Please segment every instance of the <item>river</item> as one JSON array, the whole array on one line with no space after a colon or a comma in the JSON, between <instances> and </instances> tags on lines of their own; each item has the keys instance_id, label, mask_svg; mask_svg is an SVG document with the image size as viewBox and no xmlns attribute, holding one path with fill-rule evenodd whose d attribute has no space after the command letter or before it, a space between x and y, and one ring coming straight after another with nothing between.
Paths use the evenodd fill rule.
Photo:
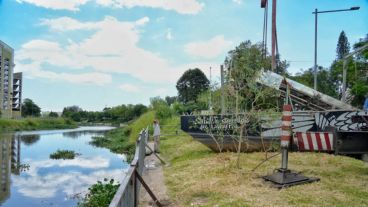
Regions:
<instances>
[{"instance_id":1,"label":"river","mask_svg":"<svg viewBox=\"0 0 368 207\"><path fill-rule=\"evenodd\" d=\"M76 206L78 202L78 197L83 196L91 185L106 178L120 181L123 177L128 166L123 155L111 153L108 149L94 147L88 143L93 136L100 135L113 128L109 127L81 127L77 129L65 130L53 130L26 132L18 132L14 134L2 134L0 140L0 159L1 163L0 176L0 206L9 207L21 207L25 206L44 207L61 207ZM50 154L59 150L73 150L81 155L71 160L54 160L49 158Z\"/></svg>"}]
</instances>

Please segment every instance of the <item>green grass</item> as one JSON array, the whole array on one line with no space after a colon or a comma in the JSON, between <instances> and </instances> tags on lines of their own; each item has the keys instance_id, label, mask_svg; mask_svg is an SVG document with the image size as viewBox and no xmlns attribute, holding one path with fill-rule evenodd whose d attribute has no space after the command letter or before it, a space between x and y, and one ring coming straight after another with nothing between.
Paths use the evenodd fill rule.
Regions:
<instances>
[{"instance_id":1,"label":"green grass","mask_svg":"<svg viewBox=\"0 0 368 207\"><path fill-rule=\"evenodd\" d=\"M97 147L102 147L107 148L111 151L115 153L124 154L127 156L127 161L130 162L134 156L135 150L135 144L141 130L147 127L151 123L154 118L154 111L149 111L138 118L127 126L114 129L110 131L103 136L93 137L92 138L91 144Z\"/></svg>"},{"instance_id":2,"label":"green grass","mask_svg":"<svg viewBox=\"0 0 368 207\"><path fill-rule=\"evenodd\" d=\"M73 152L75 151L67 150L57 150L57 151L49 155L50 159L64 159L62 160L69 159L73 159L78 155L80 154Z\"/></svg>"},{"instance_id":3,"label":"green grass","mask_svg":"<svg viewBox=\"0 0 368 207\"><path fill-rule=\"evenodd\" d=\"M127 161L130 162L134 156L135 150L135 143L129 140L129 137L130 131L128 127L125 127L121 128L117 128L112 130L108 132L103 136L92 137L92 139L90 142L93 146L106 148L110 150L111 152L121 154L126 154L127 158Z\"/></svg>"},{"instance_id":4,"label":"green grass","mask_svg":"<svg viewBox=\"0 0 368 207\"><path fill-rule=\"evenodd\" d=\"M148 127L152 127L152 124L155 117L155 111L150 111L148 112L147 112L141 116L131 124L128 126L130 129L130 134L129 139L130 141L135 143L142 129L144 129Z\"/></svg>"},{"instance_id":5,"label":"green grass","mask_svg":"<svg viewBox=\"0 0 368 207\"><path fill-rule=\"evenodd\" d=\"M162 139L161 146L162 155L169 165L164 168L165 181L168 188L170 199L178 206L368 206L368 163L348 157L331 155L323 153L289 153L289 169L302 172L306 176L321 178L320 182L296 186L280 190L272 188L259 177L272 173L273 169L280 168L280 157L278 156L261 166L254 172L250 171L265 158L265 154L261 152L251 153L242 153L240 159L240 169L236 167L237 153L214 153L207 148L184 133L178 136L169 136ZM167 128L163 127L162 134L174 134L174 127ZM175 117L166 121L172 125L176 124L179 128L179 118Z\"/></svg>"},{"instance_id":6,"label":"green grass","mask_svg":"<svg viewBox=\"0 0 368 207\"><path fill-rule=\"evenodd\" d=\"M0 133L2 132L21 131L38 130L57 129L76 128L77 124L73 121L61 118L28 118L24 119L20 119L18 120L12 119L0 119Z\"/></svg>"}]
</instances>

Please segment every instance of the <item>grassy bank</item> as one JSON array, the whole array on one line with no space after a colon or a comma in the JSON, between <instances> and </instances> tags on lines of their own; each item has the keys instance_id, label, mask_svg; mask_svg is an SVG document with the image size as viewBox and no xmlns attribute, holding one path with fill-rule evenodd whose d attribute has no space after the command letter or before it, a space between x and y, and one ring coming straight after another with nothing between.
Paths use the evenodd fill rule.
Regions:
<instances>
[{"instance_id":1,"label":"grassy bank","mask_svg":"<svg viewBox=\"0 0 368 207\"><path fill-rule=\"evenodd\" d=\"M24 119L20 119L18 120L12 119L0 119L0 132L22 131L37 130L59 129L73 128L77 128L77 124L75 122L61 118L28 118Z\"/></svg>"},{"instance_id":2,"label":"grassy bank","mask_svg":"<svg viewBox=\"0 0 368 207\"><path fill-rule=\"evenodd\" d=\"M178 206L304 206L368 206L368 164L352 158L321 153L289 153L289 168L301 172L306 176L322 178L320 182L292 187L280 190L272 188L259 177L272 173L272 171L280 166L280 156L272 159L253 172L251 170L266 157L264 153L241 153L241 169L236 168L236 153L225 153L217 154L185 134L180 136L163 138L161 143L162 156L171 164L163 169L171 200ZM172 128L162 128L162 134L173 134ZM171 124L180 124L177 117L170 120Z\"/></svg>"},{"instance_id":3,"label":"grassy bank","mask_svg":"<svg viewBox=\"0 0 368 207\"><path fill-rule=\"evenodd\" d=\"M103 136L93 137L91 142L94 146L107 148L111 150L111 151L115 153L126 154L128 159L126 160L131 161L134 155L135 151L135 143L138 137L141 130L145 128L152 123L152 121L154 118L154 111L149 111L138 118L127 126L114 129L110 131Z\"/></svg>"}]
</instances>

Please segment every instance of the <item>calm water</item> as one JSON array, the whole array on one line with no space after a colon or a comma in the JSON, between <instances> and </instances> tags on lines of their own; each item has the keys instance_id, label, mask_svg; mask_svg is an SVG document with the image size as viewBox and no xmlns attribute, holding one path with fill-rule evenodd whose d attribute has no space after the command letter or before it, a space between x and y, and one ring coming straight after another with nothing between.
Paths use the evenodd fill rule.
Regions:
<instances>
[{"instance_id":1,"label":"calm water","mask_svg":"<svg viewBox=\"0 0 368 207\"><path fill-rule=\"evenodd\" d=\"M111 153L108 149L94 147L88 144L92 136L100 135L112 128L102 127L84 127L73 130L58 130L27 132L22 133L1 135L0 142L0 159L1 163L0 178L0 206L25 207L44 207L48 206L57 207L61 207L76 206L78 200L74 197L77 195L83 195L87 190L89 186L105 178L113 178L118 181L122 179L128 166L123 156ZM59 149L73 150L81 155L72 160L55 160L49 159L49 155Z\"/></svg>"}]
</instances>

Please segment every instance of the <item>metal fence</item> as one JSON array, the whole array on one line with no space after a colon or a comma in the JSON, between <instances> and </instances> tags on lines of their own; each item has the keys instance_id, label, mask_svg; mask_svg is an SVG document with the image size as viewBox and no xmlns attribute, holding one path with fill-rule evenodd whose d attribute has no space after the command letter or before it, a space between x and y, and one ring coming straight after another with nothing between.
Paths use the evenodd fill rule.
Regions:
<instances>
[{"instance_id":1,"label":"metal fence","mask_svg":"<svg viewBox=\"0 0 368 207\"><path fill-rule=\"evenodd\" d=\"M149 134L148 133L148 128L144 130L142 130L137 141L134 159L133 160L127 172L126 176L123 181L122 181L118 190L110 204L109 207L136 207L138 204L139 195L140 189L142 185L141 177L144 167L144 162L146 151L146 143L148 139Z\"/></svg>"}]
</instances>

